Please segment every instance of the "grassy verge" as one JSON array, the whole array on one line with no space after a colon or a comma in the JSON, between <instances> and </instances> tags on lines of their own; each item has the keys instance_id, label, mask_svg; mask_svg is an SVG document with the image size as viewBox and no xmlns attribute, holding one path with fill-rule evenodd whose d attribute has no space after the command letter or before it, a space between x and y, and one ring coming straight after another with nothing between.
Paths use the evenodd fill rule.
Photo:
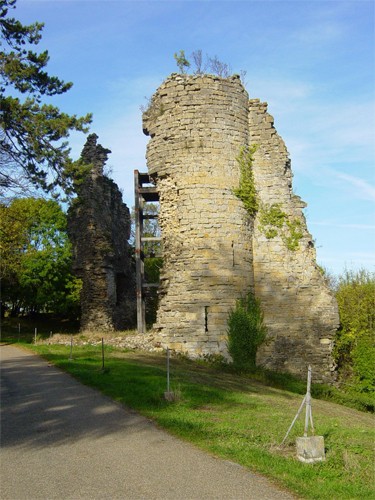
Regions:
<instances>
[{"instance_id":1,"label":"grassy verge","mask_svg":"<svg viewBox=\"0 0 375 500\"><path fill-rule=\"evenodd\" d=\"M39 315L34 318L10 318L2 319L0 340L4 342L23 342L30 343L34 342L36 328L38 340L48 339L53 334L63 335L73 334L74 338L85 339L87 343L98 342L104 335L105 341L113 337L113 333L93 332L82 335L78 331L78 322L70 321L48 315ZM375 412L375 393L362 393L348 387L344 390L333 386L321 384L312 384L312 394L314 398L334 402L363 411ZM286 373L278 373L262 369L258 369L251 377L269 386L300 394L304 394L306 390L306 382ZM220 359L210 358L210 363L215 364L222 371L233 373L231 365L223 364ZM120 336L125 336L133 332L121 332Z\"/></svg>"},{"instance_id":2,"label":"grassy verge","mask_svg":"<svg viewBox=\"0 0 375 500\"><path fill-rule=\"evenodd\" d=\"M336 403L362 411L375 413L375 393L361 393L355 390L343 390L327 384L313 384L311 390L312 395L314 398ZM262 382L273 387L282 389L299 394L305 394L306 390L306 381L298 379L287 373L281 373L260 369L251 376Z\"/></svg>"},{"instance_id":3,"label":"grassy verge","mask_svg":"<svg viewBox=\"0 0 375 500\"><path fill-rule=\"evenodd\" d=\"M178 396L178 400L172 403L166 402L163 397L166 386L165 358L159 355L143 354L110 348L106 348L105 363L106 371L101 371L101 346L74 347L73 361L69 361L69 346L37 345L33 349L86 384L97 388L114 399L137 410L170 432L220 457L231 460L271 478L301 497L320 499L369 499L375 497L374 478L374 435L373 416L335 404L317 400L313 400L313 413L317 434L325 436L326 462L314 464L304 464L295 459L295 438L303 434L303 417L297 421L283 449L278 448L302 401L301 395L268 386L253 378L223 372L209 366L182 359L171 359L171 388Z\"/></svg>"}]
</instances>

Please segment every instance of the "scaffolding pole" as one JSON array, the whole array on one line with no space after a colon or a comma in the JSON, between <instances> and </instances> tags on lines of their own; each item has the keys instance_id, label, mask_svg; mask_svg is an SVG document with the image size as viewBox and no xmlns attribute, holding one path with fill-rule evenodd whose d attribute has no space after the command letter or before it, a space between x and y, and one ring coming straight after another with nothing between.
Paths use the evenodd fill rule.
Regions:
<instances>
[{"instance_id":1,"label":"scaffolding pole","mask_svg":"<svg viewBox=\"0 0 375 500\"><path fill-rule=\"evenodd\" d=\"M148 215L144 215L144 205L148 202L159 202L159 196L156 187L149 184L152 184L149 174L145 173L141 173L135 169L134 174L135 200L135 250L136 272L137 317L137 329L139 333L146 333L145 304L145 289L156 286L156 284L145 283L143 243L147 241L160 241L161 238L143 236L143 219L152 218Z\"/></svg>"}]
</instances>

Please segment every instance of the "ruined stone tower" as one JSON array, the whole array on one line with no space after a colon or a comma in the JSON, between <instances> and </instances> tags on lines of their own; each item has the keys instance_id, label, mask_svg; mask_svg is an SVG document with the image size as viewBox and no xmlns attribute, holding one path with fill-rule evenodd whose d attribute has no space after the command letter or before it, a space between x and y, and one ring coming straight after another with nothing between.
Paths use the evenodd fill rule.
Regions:
<instances>
[{"instance_id":1,"label":"ruined stone tower","mask_svg":"<svg viewBox=\"0 0 375 500\"><path fill-rule=\"evenodd\" d=\"M238 298L251 291L260 299L268 331L268 340L258 353L258 362L268 368L304 375L309 362L313 367L316 379L328 381L332 379L333 362L331 357L332 339L338 324L337 306L317 267L314 247L302 211L305 205L292 191L292 175L286 147L273 126L273 119L267 112L266 104L250 99L237 76L225 79L209 75L190 76L173 74L160 86L143 116L144 132L151 137L147 149L147 162L150 175L155 179L160 199L160 223L163 245L164 262L161 278L159 309L154 327L161 344L193 356L208 354L227 354L226 338L228 313ZM241 148L257 144L252 167L259 206L256 216L250 216L234 193L240 182L240 168L237 159Z\"/></svg>"},{"instance_id":2,"label":"ruined stone tower","mask_svg":"<svg viewBox=\"0 0 375 500\"><path fill-rule=\"evenodd\" d=\"M135 325L135 276L128 240L130 236L130 211L122 201L122 196L116 184L102 173L109 151L97 143L97 135L91 134L88 138L81 155L82 163L91 166L91 170L78 190L78 197L73 203L68 212L68 233L73 246L73 270L82 279L81 304L81 330L109 330L131 328Z\"/></svg>"}]
</instances>

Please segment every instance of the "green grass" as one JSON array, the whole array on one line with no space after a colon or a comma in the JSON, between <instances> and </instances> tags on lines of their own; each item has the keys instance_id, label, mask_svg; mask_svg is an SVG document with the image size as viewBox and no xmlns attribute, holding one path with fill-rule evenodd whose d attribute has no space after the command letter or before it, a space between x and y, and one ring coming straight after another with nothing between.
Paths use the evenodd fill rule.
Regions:
<instances>
[{"instance_id":1,"label":"green grass","mask_svg":"<svg viewBox=\"0 0 375 500\"><path fill-rule=\"evenodd\" d=\"M177 401L170 403L165 401L163 395L166 390L165 358L160 355L129 352L112 348L105 351L105 372L101 371L101 346L73 347L73 361L69 361L70 347L51 345L38 345L31 348L74 376L83 383L95 387L115 400L137 410L170 432L220 457L231 460L265 475L304 498L327 499L375 499L374 476L374 436L373 415L321 400L313 400L313 414L317 434L325 436L326 462L314 464L304 464L295 459L295 438L303 435L303 416L298 419L283 449L278 448L302 401L301 395L266 385L262 382L248 376L224 372L206 364L180 359L171 359L171 388L179 397Z\"/></svg>"}]
</instances>

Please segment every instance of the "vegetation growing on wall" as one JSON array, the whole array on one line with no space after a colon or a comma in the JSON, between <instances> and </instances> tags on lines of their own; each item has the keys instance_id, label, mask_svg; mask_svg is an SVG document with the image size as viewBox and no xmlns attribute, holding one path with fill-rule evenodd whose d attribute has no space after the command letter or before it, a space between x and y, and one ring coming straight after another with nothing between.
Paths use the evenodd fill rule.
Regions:
<instances>
[{"instance_id":1,"label":"vegetation growing on wall","mask_svg":"<svg viewBox=\"0 0 375 500\"><path fill-rule=\"evenodd\" d=\"M277 236L284 225L288 214L281 210L281 204L277 204L267 205L263 205L260 210L259 217L259 228L261 232L265 235L267 239L271 239Z\"/></svg>"},{"instance_id":2,"label":"vegetation growing on wall","mask_svg":"<svg viewBox=\"0 0 375 500\"><path fill-rule=\"evenodd\" d=\"M278 204L266 205L262 206L259 211L259 230L265 235L267 239L272 239L278 236L280 236L287 248L291 251L297 250L300 240L303 236L301 221L297 218L292 218L288 217L288 214L281 209L281 204L277 203Z\"/></svg>"},{"instance_id":3,"label":"vegetation growing on wall","mask_svg":"<svg viewBox=\"0 0 375 500\"><path fill-rule=\"evenodd\" d=\"M303 236L302 225L301 221L297 217L286 221L286 224L288 231L282 234L282 239L286 246L290 251L294 251L298 249L299 242Z\"/></svg>"},{"instance_id":4,"label":"vegetation growing on wall","mask_svg":"<svg viewBox=\"0 0 375 500\"><path fill-rule=\"evenodd\" d=\"M240 180L239 187L234 189L233 192L242 202L250 216L254 216L258 210L258 201L255 187L252 163L253 165L253 155L257 149L257 145L253 145L251 146L245 146L241 147L240 152L236 159L240 169Z\"/></svg>"},{"instance_id":5,"label":"vegetation growing on wall","mask_svg":"<svg viewBox=\"0 0 375 500\"><path fill-rule=\"evenodd\" d=\"M234 367L243 370L253 370L256 366L256 355L258 347L263 343L266 337L266 328L263 322L263 314L258 301L250 291L247 296L237 300L235 308L229 313L228 324L228 351L232 358Z\"/></svg>"},{"instance_id":6,"label":"vegetation growing on wall","mask_svg":"<svg viewBox=\"0 0 375 500\"><path fill-rule=\"evenodd\" d=\"M178 67L180 71L180 73L184 74L186 72L186 68L190 67L190 62L186 59L185 54L183 50L179 50L181 51L179 53L175 53L174 56L175 59Z\"/></svg>"},{"instance_id":7,"label":"vegetation growing on wall","mask_svg":"<svg viewBox=\"0 0 375 500\"><path fill-rule=\"evenodd\" d=\"M192 63L187 59L183 50L174 54L177 65L181 74L186 74L188 68L192 68L193 75L213 74L222 78L229 78L233 73L230 65L220 60L216 55L212 57L207 55L204 56L202 50L200 49L193 52L190 56ZM238 73L244 86L245 84L244 80L246 76L246 71L242 70Z\"/></svg>"},{"instance_id":8,"label":"vegetation growing on wall","mask_svg":"<svg viewBox=\"0 0 375 500\"><path fill-rule=\"evenodd\" d=\"M156 99L153 97L149 98L145 96L146 104L140 106L140 110L143 114L147 114L149 119L153 121L154 120L161 116L165 113L165 109L163 104L160 99Z\"/></svg>"}]
</instances>

